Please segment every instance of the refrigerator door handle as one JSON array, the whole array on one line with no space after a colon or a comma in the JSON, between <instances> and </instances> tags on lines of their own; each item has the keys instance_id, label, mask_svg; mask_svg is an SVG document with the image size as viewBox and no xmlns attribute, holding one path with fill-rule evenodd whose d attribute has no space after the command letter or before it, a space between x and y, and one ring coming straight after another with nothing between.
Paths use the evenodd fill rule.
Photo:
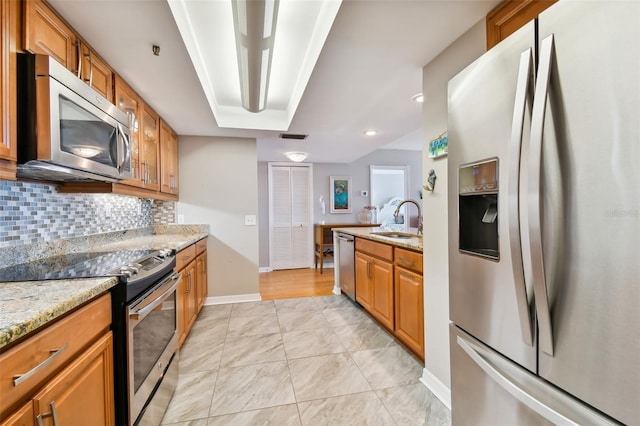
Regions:
<instances>
[{"instance_id":1,"label":"refrigerator door handle","mask_svg":"<svg viewBox=\"0 0 640 426\"><path fill-rule=\"evenodd\" d=\"M541 207L541 175L543 132L552 63L555 52L554 37L553 33L541 42L538 72L532 115L529 159L528 192L528 210L530 246L534 295L539 327L539 343L542 350L549 355L553 357L553 335L549 303L542 248Z\"/></svg>"},{"instance_id":2,"label":"refrigerator door handle","mask_svg":"<svg viewBox=\"0 0 640 426\"><path fill-rule=\"evenodd\" d=\"M528 346L533 346L533 323L530 310L530 301L525 282L521 246L519 212L519 180L524 121L527 104L530 106L533 81L533 52L531 48L521 53L515 97L515 102L509 153L508 205L509 239L513 274L522 339Z\"/></svg>"},{"instance_id":3,"label":"refrigerator door handle","mask_svg":"<svg viewBox=\"0 0 640 426\"><path fill-rule=\"evenodd\" d=\"M572 419L564 415L535 397L522 385L518 383L517 379L522 377L522 373L516 364L502 362L498 359L494 360L497 356L457 334L456 343L483 372L507 392L523 404L550 422L556 425L576 426L581 425L615 425L616 423L610 421L592 411L557 391L549 389L547 384L541 385L529 382L532 392L544 395L558 407L573 417Z\"/></svg>"}]
</instances>

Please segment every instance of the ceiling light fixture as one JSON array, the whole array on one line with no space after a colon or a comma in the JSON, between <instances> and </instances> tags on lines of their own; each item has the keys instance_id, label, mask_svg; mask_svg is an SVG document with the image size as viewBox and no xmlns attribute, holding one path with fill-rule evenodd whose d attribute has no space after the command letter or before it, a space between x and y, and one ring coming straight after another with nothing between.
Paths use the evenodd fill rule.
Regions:
<instances>
[{"instance_id":1,"label":"ceiling light fixture","mask_svg":"<svg viewBox=\"0 0 640 426\"><path fill-rule=\"evenodd\" d=\"M423 103L424 101L424 94L423 96L422 92L411 97L411 101L419 103Z\"/></svg>"},{"instance_id":2,"label":"ceiling light fixture","mask_svg":"<svg viewBox=\"0 0 640 426\"><path fill-rule=\"evenodd\" d=\"M363 131L364 135L369 136L375 136L378 132L375 130L368 130L364 132Z\"/></svg>"},{"instance_id":3,"label":"ceiling light fixture","mask_svg":"<svg viewBox=\"0 0 640 426\"><path fill-rule=\"evenodd\" d=\"M309 154L305 152L287 152L284 154L290 161L297 162L301 162L305 160L308 156Z\"/></svg>"},{"instance_id":4,"label":"ceiling light fixture","mask_svg":"<svg viewBox=\"0 0 640 426\"><path fill-rule=\"evenodd\" d=\"M277 17L279 4L279 0L232 0L232 7L242 103L243 108L251 112L257 113L265 109L270 75Z\"/></svg>"}]
</instances>

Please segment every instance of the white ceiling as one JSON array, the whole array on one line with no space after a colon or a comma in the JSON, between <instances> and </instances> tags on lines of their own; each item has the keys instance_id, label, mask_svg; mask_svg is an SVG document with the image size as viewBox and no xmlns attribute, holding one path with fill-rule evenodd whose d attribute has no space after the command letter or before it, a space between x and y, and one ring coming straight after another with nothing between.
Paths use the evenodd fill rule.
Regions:
<instances>
[{"instance_id":1,"label":"white ceiling","mask_svg":"<svg viewBox=\"0 0 640 426\"><path fill-rule=\"evenodd\" d=\"M459 36L485 16L499 2L479 0L344 0L332 27L288 131L310 135L305 141L287 141L279 139L279 132L223 128L217 125L166 0L86 0L82 1L48 0L51 4L100 54L169 124L180 135L227 136L257 138L258 161L285 161L283 153L289 151L305 151L310 153L308 162L351 162L377 149L422 149L421 105L410 101L410 97L421 91L423 67ZM370 138L362 134L366 129L377 129L379 134ZM152 52L153 43L161 47L160 56L154 56Z\"/></svg>"}]
</instances>

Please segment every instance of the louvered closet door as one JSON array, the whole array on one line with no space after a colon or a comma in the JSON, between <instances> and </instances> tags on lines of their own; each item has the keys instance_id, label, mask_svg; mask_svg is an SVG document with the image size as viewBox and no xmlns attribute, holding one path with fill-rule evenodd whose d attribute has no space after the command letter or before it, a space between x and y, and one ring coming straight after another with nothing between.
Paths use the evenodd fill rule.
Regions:
<instances>
[{"instance_id":1,"label":"louvered closet door","mask_svg":"<svg viewBox=\"0 0 640 426\"><path fill-rule=\"evenodd\" d=\"M309 201L311 196L310 191L310 177L309 168L305 167L293 167L291 170L291 200L292 234L291 238L292 244L291 268L302 268L310 266L311 258L310 249L313 244L311 240L311 214Z\"/></svg>"},{"instance_id":2,"label":"louvered closet door","mask_svg":"<svg viewBox=\"0 0 640 426\"><path fill-rule=\"evenodd\" d=\"M312 262L311 207L310 203L311 191L311 176L310 167L270 166L270 257L272 269L289 269L310 267Z\"/></svg>"}]
</instances>

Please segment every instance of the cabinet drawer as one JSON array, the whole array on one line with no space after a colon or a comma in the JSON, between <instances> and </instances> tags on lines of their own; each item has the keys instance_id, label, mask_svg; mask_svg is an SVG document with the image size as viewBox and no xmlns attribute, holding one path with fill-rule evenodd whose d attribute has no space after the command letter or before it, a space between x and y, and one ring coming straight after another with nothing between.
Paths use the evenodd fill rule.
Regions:
<instances>
[{"instance_id":1,"label":"cabinet drawer","mask_svg":"<svg viewBox=\"0 0 640 426\"><path fill-rule=\"evenodd\" d=\"M196 255L198 255L200 254L207 249L207 238L205 238L200 240L195 243L196 251Z\"/></svg>"},{"instance_id":2,"label":"cabinet drawer","mask_svg":"<svg viewBox=\"0 0 640 426\"><path fill-rule=\"evenodd\" d=\"M399 248L396 248L395 251L394 261L395 265L411 270L420 274L424 273L423 272L423 255L420 253L407 250Z\"/></svg>"},{"instance_id":3,"label":"cabinet drawer","mask_svg":"<svg viewBox=\"0 0 640 426\"><path fill-rule=\"evenodd\" d=\"M0 355L0 413L5 413L7 409L26 396L69 361L86 346L104 332L111 325L111 296L107 294L38 332L31 337L4 353ZM22 374L23 381L16 384L14 378Z\"/></svg>"},{"instance_id":4,"label":"cabinet drawer","mask_svg":"<svg viewBox=\"0 0 640 426\"><path fill-rule=\"evenodd\" d=\"M184 249L177 253L176 260L176 270L179 271L189 264L191 261L195 259L196 255L196 245L192 243L192 245Z\"/></svg>"},{"instance_id":5,"label":"cabinet drawer","mask_svg":"<svg viewBox=\"0 0 640 426\"><path fill-rule=\"evenodd\" d=\"M382 243L375 242L370 240L360 238L356 238L356 245L355 243L356 250L368 253L372 255L391 262L393 261L393 246Z\"/></svg>"}]
</instances>

